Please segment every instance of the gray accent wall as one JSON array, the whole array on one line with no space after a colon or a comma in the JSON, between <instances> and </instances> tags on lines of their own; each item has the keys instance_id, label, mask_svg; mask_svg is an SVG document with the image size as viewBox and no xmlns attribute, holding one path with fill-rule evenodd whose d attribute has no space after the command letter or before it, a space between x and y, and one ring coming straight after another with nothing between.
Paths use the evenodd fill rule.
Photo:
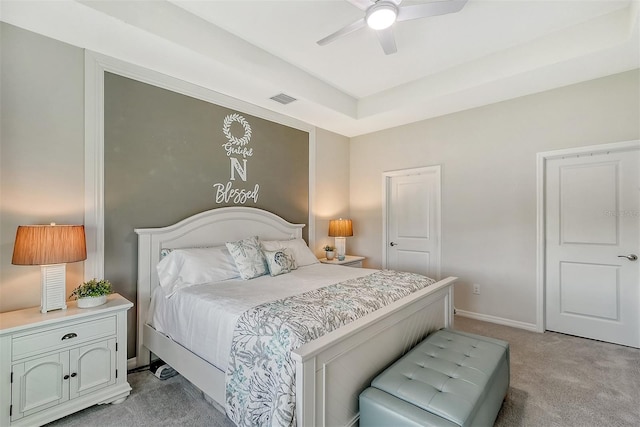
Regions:
<instances>
[{"instance_id":1,"label":"gray accent wall","mask_svg":"<svg viewBox=\"0 0 640 427\"><path fill-rule=\"evenodd\" d=\"M260 208L274 213L293 223L307 223L309 216L309 133L114 74L105 73L104 203L105 207L105 246L104 275L114 284L114 289L133 302L136 298L137 266L137 236L133 229L171 225L187 217L209 209L239 205ZM135 351L136 310L129 310L129 348ZM232 190L245 190L253 195L248 198L227 198L229 185ZM240 149L229 155L224 147Z\"/></svg>"}]
</instances>

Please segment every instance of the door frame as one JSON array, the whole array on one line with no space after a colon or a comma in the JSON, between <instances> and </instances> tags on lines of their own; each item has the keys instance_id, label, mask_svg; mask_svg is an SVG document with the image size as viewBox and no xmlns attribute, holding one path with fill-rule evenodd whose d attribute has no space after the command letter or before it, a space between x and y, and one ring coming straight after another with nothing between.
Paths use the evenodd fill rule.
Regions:
<instances>
[{"instance_id":1,"label":"door frame","mask_svg":"<svg viewBox=\"0 0 640 427\"><path fill-rule=\"evenodd\" d=\"M441 229L442 207L441 188L442 182L441 169L441 165L428 166L390 171L386 171L382 173L382 268L387 269L388 229L387 222L389 206L388 204L389 184L392 177L418 175L429 173L435 173L437 182L435 198L438 205L436 223L437 244L436 251L438 259L436 267L436 277L432 278L440 281L441 269L441 257L442 237Z\"/></svg>"},{"instance_id":2,"label":"door frame","mask_svg":"<svg viewBox=\"0 0 640 427\"><path fill-rule=\"evenodd\" d=\"M545 197L546 173L547 160L563 157L570 157L591 154L635 150L640 150L640 140L634 140L621 142L571 148L537 153L536 165L537 195L537 251L536 286L536 332L544 332L546 329L546 283L545 279L546 275L546 255L545 248L546 242L545 235L546 219L545 215L546 211Z\"/></svg>"}]
</instances>

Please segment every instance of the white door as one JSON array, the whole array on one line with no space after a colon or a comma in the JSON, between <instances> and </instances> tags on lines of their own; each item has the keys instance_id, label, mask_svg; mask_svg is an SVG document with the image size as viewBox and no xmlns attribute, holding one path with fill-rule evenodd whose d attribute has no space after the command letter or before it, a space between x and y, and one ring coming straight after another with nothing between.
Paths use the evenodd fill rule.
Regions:
<instances>
[{"instance_id":1,"label":"white door","mask_svg":"<svg viewBox=\"0 0 640 427\"><path fill-rule=\"evenodd\" d=\"M440 271L440 166L431 167L384 173L385 203L385 223L383 260L386 268L423 274L435 279L439 279Z\"/></svg>"},{"instance_id":2,"label":"white door","mask_svg":"<svg viewBox=\"0 0 640 427\"><path fill-rule=\"evenodd\" d=\"M640 348L640 318L639 263L636 258L640 253L640 179L639 170L640 150L636 148L620 151L598 152L547 160L546 177L546 329L550 330Z\"/></svg>"}]
</instances>

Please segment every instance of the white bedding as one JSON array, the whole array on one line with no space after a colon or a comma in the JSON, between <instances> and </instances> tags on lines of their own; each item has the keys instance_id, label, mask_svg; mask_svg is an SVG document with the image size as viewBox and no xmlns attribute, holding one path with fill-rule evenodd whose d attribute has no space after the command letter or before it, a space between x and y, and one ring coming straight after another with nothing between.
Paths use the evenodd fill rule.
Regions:
<instances>
[{"instance_id":1,"label":"white bedding","mask_svg":"<svg viewBox=\"0 0 640 427\"><path fill-rule=\"evenodd\" d=\"M163 333L221 370L226 371L235 326L240 315L245 311L257 305L313 290L321 287L370 274L377 270L321 264L315 264L295 269L290 273L273 277L267 275L248 280L233 279L211 284L198 285L181 289L169 298L165 297L161 287L157 287L152 299L147 322L159 332Z\"/></svg>"}]
</instances>

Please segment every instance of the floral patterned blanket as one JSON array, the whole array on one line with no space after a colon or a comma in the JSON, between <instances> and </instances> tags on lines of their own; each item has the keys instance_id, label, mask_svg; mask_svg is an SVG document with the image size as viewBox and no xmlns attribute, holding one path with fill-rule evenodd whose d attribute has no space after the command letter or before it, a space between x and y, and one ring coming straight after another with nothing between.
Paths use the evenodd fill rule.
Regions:
<instances>
[{"instance_id":1,"label":"floral patterned blanket","mask_svg":"<svg viewBox=\"0 0 640 427\"><path fill-rule=\"evenodd\" d=\"M349 280L295 296L259 305L243 313L239 319L234 332L230 358L226 374L226 411L229 418L239 426L295 426L295 363L291 358L291 351L306 343L434 283L432 279L417 274L384 270L362 277Z\"/></svg>"}]
</instances>

